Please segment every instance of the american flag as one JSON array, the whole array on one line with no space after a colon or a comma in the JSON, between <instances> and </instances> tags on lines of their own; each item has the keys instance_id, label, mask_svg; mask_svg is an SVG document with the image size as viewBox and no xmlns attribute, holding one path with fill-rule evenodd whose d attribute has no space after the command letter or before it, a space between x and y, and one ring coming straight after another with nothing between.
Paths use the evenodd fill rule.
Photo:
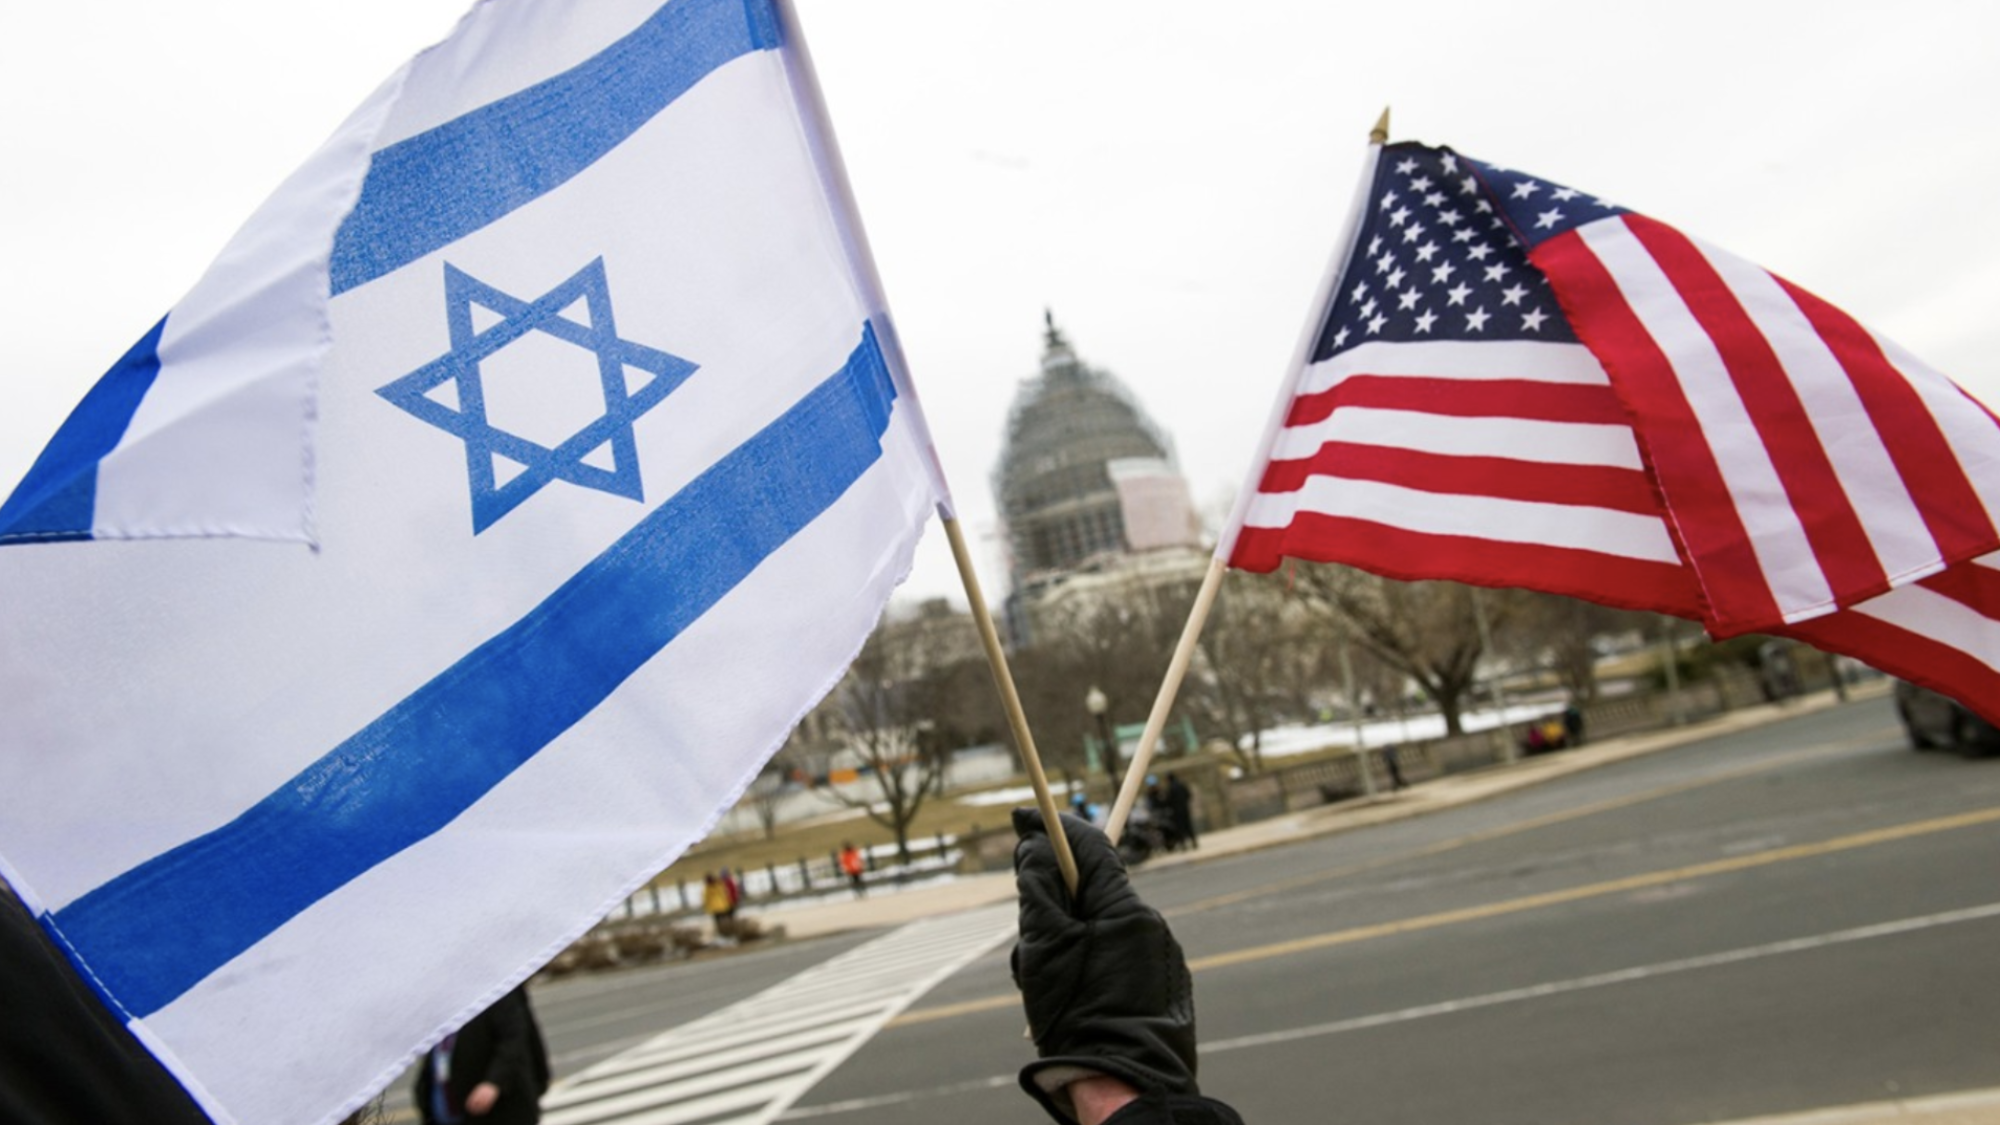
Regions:
<instances>
[{"instance_id":1,"label":"american flag","mask_svg":"<svg viewBox=\"0 0 2000 1125\"><path fill-rule=\"evenodd\" d=\"M1979 703L2000 698L2000 557L2000 456L2000 424L1941 375L1823 301L1759 268L1601 198L1439 148L1400 143L1379 150L1337 279L1224 557L1238 568L1268 572L1285 556L1349 563L1392 577L1520 586L1700 619L1713 635L1785 632Z\"/></svg>"}]
</instances>

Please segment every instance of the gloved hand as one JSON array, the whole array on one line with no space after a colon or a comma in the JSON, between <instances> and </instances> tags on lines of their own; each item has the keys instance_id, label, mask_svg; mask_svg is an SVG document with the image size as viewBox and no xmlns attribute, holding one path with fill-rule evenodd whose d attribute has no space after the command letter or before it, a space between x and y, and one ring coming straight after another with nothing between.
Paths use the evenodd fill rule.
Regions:
<instances>
[{"instance_id":1,"label":"gloved hand","mask_svg":"<svg viewBox=\"0 0 2000 1125\"><path fill-rule=\"evenodd\" d=\"M1071 1120L1058 1090L1044 1089L1035 1077L1061 1069L1091 1071L1119 1078L1144 1093L1197 1095L1195 1025L1191 979L1181 950L1160 914L1136 896L1113 844L1103 832L1073 816L1060 817L1080 871L1077 895L1072 903L1039 811L1021 808L1012 814L1020 840L1015 853L1021 932L1011 962L1040 1059L1022 1071L1021 1086L1060 1122Z\"/></svg>"}]
</instances>

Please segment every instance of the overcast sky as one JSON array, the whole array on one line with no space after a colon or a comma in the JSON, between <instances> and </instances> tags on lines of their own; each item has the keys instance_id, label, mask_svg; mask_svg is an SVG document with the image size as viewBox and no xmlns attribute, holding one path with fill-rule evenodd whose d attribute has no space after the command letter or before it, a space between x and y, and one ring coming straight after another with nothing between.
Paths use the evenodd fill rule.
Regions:
<instances>
[{"instance_id":1,"label":"overcast sky","mask_svg":"<svg viewBox=\"0 0 2000 1125\"><path fill-rule=\"evenodd\" d=\"M797 0L870 238L989 596L1005 589L989 485L1009 400L1039 359L1042 308L1051 307L1085 361L1116 372L1172 437L1199 504L1221 508L1242 477L1353 191L1370 123L1392 104L1395 138L1442 143L1613 199L1756 261L1827 298L1937 366L1991 405L2000 399L2000 5L1965 2L1686 2L1650 5L1459 0L1367 5L1298 0L1198 4L1167 0ZM217 0L19 3L0 9L0 490L8 491L97 376L185 292L239 223L398 64L451 29L464 0ZM956 592L941 534L930 534L911 591Z\"/></svg>"}]
</instances>

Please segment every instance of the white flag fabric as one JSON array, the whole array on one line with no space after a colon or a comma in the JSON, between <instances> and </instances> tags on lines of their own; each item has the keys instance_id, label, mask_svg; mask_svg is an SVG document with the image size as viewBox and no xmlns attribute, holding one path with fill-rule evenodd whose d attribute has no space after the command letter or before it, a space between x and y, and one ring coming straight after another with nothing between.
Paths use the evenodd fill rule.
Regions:
<instances>
[{"instance_id":1,"label":"white flag fabric","mask_svg":"<svg viewBox=\"0 0 2000 1125\"><path fill-rule=\"evenodd\" d=\"M244 229L197 288L92 392L0 514L0 729L0 869L97 991L217 1121L283 1125L335 1120L392 1079L416 1053L515 985L705 832L857 652L945 495L788 9L765 0L488 0L375 94Z\"/></svg>"}]
</instances>

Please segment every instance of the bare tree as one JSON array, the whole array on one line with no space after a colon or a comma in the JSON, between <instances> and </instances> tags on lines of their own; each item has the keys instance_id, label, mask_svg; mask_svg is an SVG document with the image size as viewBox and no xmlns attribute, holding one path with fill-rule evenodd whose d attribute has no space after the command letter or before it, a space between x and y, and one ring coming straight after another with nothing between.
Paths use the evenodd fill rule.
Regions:
<instances>
[{"instance_id":1,"label":"bare tree","mask_svg":"<svg viewBox=\"0 0 2000 1125\"><path fill-rule=\"evenodd\" d=\"M1440 709L1449 735L1463 733L1462 712L1469 702L1482 650L1478 613L1472 587L1444 581L1398 582L1349 567L1302 563L1295 574L1298 586L1337 628L1347 629L1355 642L1381 662L1410 678ZM1514 591L1486 591L1482 596L1490 628L1497 630L1509 625L1517 604Z\"/></svg>"},{"instance_id":2,"label":"bare tree","mask_svg":"<svg viewBox=\"0 0 2000 1125\"><path fill-rule=\"evenodd\" d=\"M1310 699L1325 679L1323 629L1302 600L1288 596L1281 578L1240 573L1232 574L1218 595L1198 642L1199 667L1192 672L1183 692L1187 705L1206 731L1224 737L1246 773L1262 771L1262 733L1281 722L1311 713Z\"/></svg>"},{"instance_id":3,"label":"bare tree","mask_svg":"<svg viewBox=\"0 0 2000 1125\"><path fill-rule=\"evenodd\" d=\"M966 655L978 645L969 618L931 602L907 619L885 621L870 637L842 681L819 709L831 738L853 762L863 782L849 789L827 784L816 791L842 806L859 809L894 836L901 860L909 862L909 828L929 798L942 795L951 750L992 734L997 724L997 707L983 661Z\"/></svg>"},{"instance_id":4,"label":"bare tree","mask_svg":"<svg viewBox=\"0 0 2000 1125\"><path fill-rule=\"evenodd\" d=\"M1348 700L1350 707L1357 708L1363 718L1394 716L1400 723L1407 718L1410 680L1406 674L1382 661L1366 648L1349 645L1350 664L1355 690L1353 699Z\"/></svg>"},{"instance_id":5,"label":"bare tree","mask_svg":"<svg viewBox=\"0 0 2000 1125\"><path fill-rule=\"evenodd\" d=\"M790 734L785 742L746 791L744 801L756 816L765 840L775 839L781 808L786 798L800 791L811 776L806 770L810 752L808 747L809 737L802 726Z\"/></svg>"},{"instance_id":6,"label":"bare tree","mask_svg":"<svg viewBox=\"0 0 2000 1125\"><path fill-rule=\"evenodd\" d=\"M1194 594L1194 580L1109 587L1039 612L1034 645L1016 652L1010 662L1046 768L1064 775L1073 787L1085 779L1085 746L1101 740L1097 719L1086 707L1086 697L1093 686L1103 692L1109 704L1104 723L1111 729L1146 720ZM1116 755L1106 754L1101 764L1111 787L1118 783Z\"/></svg>"},{"instance_id":7,"label":"bare tree","mask_svg":"<svg viewBox=\"0 0 2000 1125\"><path fill-rule=\"evenodd\" d=\"M1092 718L1084 706L1084 694L1094 681L1081 651L1056 639L1044 637L1034 647L1018 650L1009 658L1016 688L1033 733L1036 750L1046 772L1061 777L1073 791L1086 780L1086 743L1095 736Z\"/></svg>"},{"instance_id":8,"label":"bare tree","mask_svg":"<svg viewBox=\"0 0 2000 1125\"><path fill-rule=\"evenodd\" d=\"M830 785L820 791L834 802L860 810L894 836L901 861L909 862L908 830L927 799L933 794L946 759L942 754L926 751L919 736L920 718L912 714L896 683L853 674L839 689L838 719L844 729L846 749L853 755L863 782L853 791Z\"/></svg>"},{"instance_id":9,"label":"bare tree","mask_svg":"<svg viewBox=\"0 0 2000 1125\"><path fill-rule=\"evenodd\" d=\"M1513 644L1531 655L1532 661L1553 671L1569 698L1580 705L1596 698L1598 688L1595 671L1600 639L1610 634L1650 629L1655 615L1641 611L1620 609L1563 596L1522 591L1517 593L1517 607L1508 631Z\"/></svg>"}]
</instances>

